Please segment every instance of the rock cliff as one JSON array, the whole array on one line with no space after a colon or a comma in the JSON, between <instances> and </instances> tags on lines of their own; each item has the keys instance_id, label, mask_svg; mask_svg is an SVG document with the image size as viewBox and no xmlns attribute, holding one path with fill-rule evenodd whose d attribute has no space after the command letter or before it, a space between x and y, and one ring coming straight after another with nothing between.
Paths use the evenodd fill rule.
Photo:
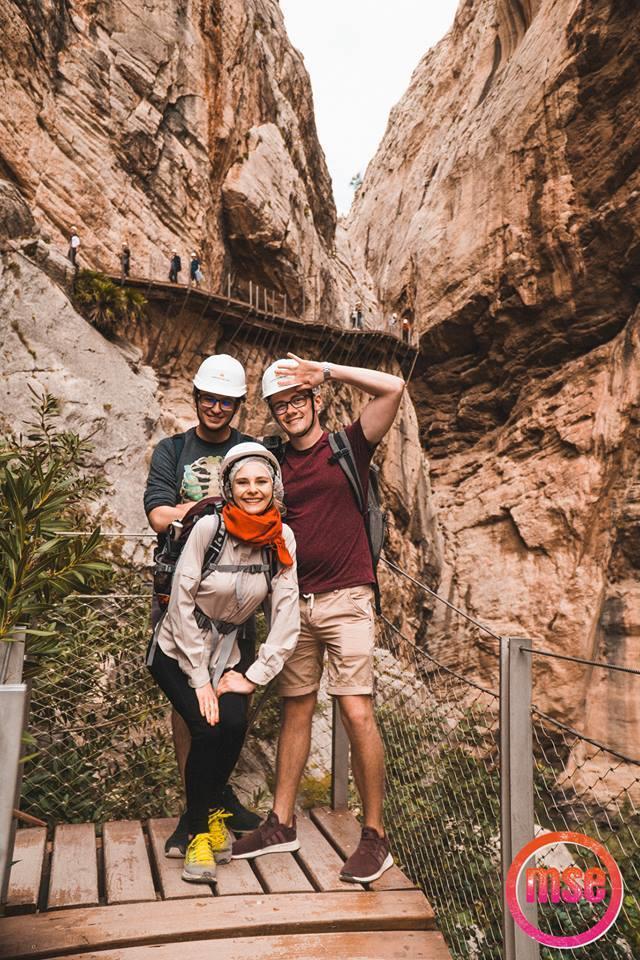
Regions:
<instances>
[{"instance_id":1,"label":"rock cliff","mask_svg":"<svg viewBox=\"0 0 640 960\"><path fill-rule=\"evenodd\" d=\"M3 128L0 174L15 183L30 206L37 225L65 250L71 228L76 226L81 239L81 263L117 272L121 243L130 243L134 274L166 278L171 250L176 247L185 262L193 249L201 254L208 287L219 289L231 274L234 286L246 292L249 280L287 297L294 308L346 318L349 277L335 250L336 212L324 156L317 140L310 83L300 55L289 43L277 0L160 1L151 6L114 0L96 4L80 0L70 4L1 0Z\"/></svg>"},{"instance_id":2,"label":"rock cliff","mask_svg":"<svg viewBox=\"0 0 640 960\"><path fill-rule=\"evenodd\" d=\"M545 649L637 666L639 653L638 522L638 268L640 264L639 87L637 5L605 0L558 3L551 0L463 0L450 33L419 62L406 95L393 110L381 145L368 170L348 222L349 243L360 255L359 269L384 308L414 317L422 349L411 388L430 465L435 510L445 546L440 591L501 633L530 636ZM537 658L536 697L543 706L566 721L588 718L588 730L623 752L637 754L638 679ZM425 640L430 650L454 665L495 677L495 646L437 606Z\"/></svg>"}]
</instances>

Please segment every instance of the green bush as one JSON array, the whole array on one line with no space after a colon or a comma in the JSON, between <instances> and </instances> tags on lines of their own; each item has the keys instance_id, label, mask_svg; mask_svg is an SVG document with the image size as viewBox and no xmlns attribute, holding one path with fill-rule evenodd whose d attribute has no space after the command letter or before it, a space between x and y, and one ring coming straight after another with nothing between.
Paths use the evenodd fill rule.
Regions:
<instances>
[{"instance_id":1,"label":"green bush","mask_svg":"<svg viewBox=\"0 0 640 960\"><path fill-rule=\"evenodd\" d=\"M139 321L144 315L144 311L147 301L141 293L128 287L117 284L103 274L88 270L80 270L75 282L74 291L74 300L80 311L92 325L107 337L113 337L118 331L126 332L128 325Z\"/></svg>"},{"instance_id":2,"label":"green bush","mask_svg":"<svg viewBox=\"0 0 640 960\"><path fill-rule=\"evenodd\" d=\"M73 432L57 429L58 402L48 394L39 399L34 392L34 419L28 426L26 434L4 437L0 444L0 640L11 638L18 627L26 630L29 654L50 652L57 644L55 630L37 621L46 611L72 593L90 591L109 571L110 567L99 559L101 544L99 528L91 530L87 517L87 506L103 489L103 484L94 478L83 464L89 445ZM81 524L88 535L84 537L74 535Z\"/></svg>"}]
</instances>

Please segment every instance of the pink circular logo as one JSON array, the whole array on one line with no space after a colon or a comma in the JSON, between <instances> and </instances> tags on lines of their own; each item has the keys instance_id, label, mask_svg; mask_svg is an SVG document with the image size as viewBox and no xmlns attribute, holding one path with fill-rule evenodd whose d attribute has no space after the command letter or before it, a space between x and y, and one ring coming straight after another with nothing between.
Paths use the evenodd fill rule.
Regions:
<instances>
[{"instance_id":1,"label":"pink circular logo","mask_svg":"<svg viewBox=\"0 0 640 960\"><path fill-rule=\"evenodd\" d=\"M592 942L604 935L616 921L623 900L623 878L615 860L601 843L583 834L567 831L546 833L526 844L515 858L508 872L506 883L506 900L515 922L531 938L544 945L557 948L570 948L582 946ZM583 898L592 903L599 903L605 900L607 873L610 887L610 901L604 915L591 927L581 933L568 936L546 934L528 920L521 909L517 893L521 876L527 862L534 853L558 843L568 843L587 848L594 852L606 869L594 868L585 871L573 866L563 870L535 868L527 870L527 902L575 903Z\"/></svg>"}]
</instances>

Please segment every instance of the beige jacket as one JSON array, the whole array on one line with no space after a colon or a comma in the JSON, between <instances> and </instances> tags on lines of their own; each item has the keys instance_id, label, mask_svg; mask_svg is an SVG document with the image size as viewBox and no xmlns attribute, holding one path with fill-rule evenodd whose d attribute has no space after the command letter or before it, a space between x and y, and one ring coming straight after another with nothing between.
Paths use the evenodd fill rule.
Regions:
<instances>
[{"instance_id":1,"label":"beige jacket","mask_svg":"<svg viewBox=\"0 0 640 960\"><path fill-rule=\"evenodd\" d=\"M206 550L217 528L217 516L203 516L195 525L182 552L175 571L167 613L159 625L157 641L164 653L176 659L193 688L205 686L215 668L220 641L214 648L213 631L198 626L194 616L196 604L210 619L242 624L255 612L267 595L266 575L258 573L214 571L201 581L202 564ZM283 534L289 552L294 559L293 567L280 569L272 581L271 612L271 627L264 643L260 646L256 660L246 672L247 679L258 685L266 684L281 671L285 661L295 648L300 628L297 573L295 561L295 539L290 527L283 525ZM262 562L261 549L228 535L219 558L219 564L258 564ZM240 651L236 641L227 664L228 668L234 666L240 661Z\"/></svg>"}]
</instances>

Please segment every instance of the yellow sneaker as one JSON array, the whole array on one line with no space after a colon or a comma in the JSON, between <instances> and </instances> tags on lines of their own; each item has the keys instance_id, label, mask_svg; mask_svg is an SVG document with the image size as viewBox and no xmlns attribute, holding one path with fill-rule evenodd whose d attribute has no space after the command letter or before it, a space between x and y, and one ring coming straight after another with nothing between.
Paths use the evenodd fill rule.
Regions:
<instances>
[{"instance_id":1,"label":"yellow sneaker","mask_svg":"<svg viewBox=\"0 0 640 960\"><path fill-rule=\"evenodd\" d=\"M200 833L195 835L188 845L185 856L182 879L189 882L206 883L216 882L216 859L210 833Z\"/></svg>"},{"instance_id":2,"label":"yellow sneaker","mask_svg":"<svg viewBox=\"0 0 640 960\"><path fill-rule=\"evenodd\" d=\"M231 858L231 850L233 841L224 821L233 815L222 808L214 808L209 813L208 820L209 834L214 852L216 862L222 864L230 862Z\"/></svg>"}]
</instances>

